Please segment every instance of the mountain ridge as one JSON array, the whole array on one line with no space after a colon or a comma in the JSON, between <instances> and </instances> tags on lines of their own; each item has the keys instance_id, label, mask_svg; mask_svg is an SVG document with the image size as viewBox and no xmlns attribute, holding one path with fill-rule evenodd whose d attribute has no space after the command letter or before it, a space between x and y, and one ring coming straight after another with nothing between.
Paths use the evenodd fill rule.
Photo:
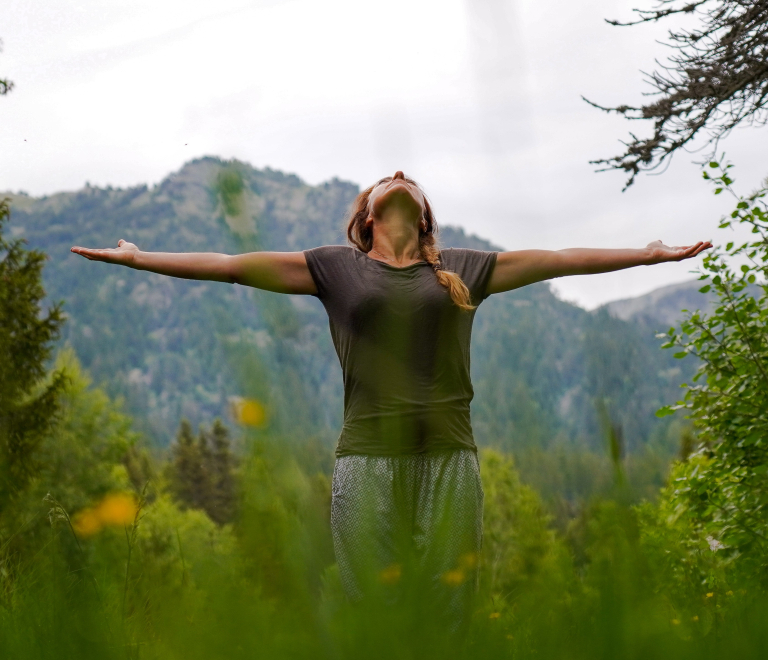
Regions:
<instances>
[{"instance_id":1,"label":"mountain ridge","mask_svg":"<svg viewBox=\"0 0 768 660\"><path fill-rule=\"evenodd\" d=\"M50 300L64 299L68 319L61 342L73 347L86 368L139 419L141 429L158 444L167 444L182 415L196 423L227 414L228 400L245 392L262 399L271 411L271 428L287 437L314 437L331 446L341 425L342 383L322 304L312 297L282 296L219 283L187 281L85 261L68 251L71 245L110 246L123 237L148 250L241 252L255 249L294 250L345 242L344 217L359 188L337 178L312 187L294 175L211 157L191 161L156 185L124 189L92 187L38 198L11 194L13 213L9 229L50 256L43 276ZM626 322L606 308L592 313L557 298L545 282L488 298L478 311L473 333L472 372L476 395L471 414L479 444L509 446L547 445L558 441L601 446L601 423L596 412L597 399L608 401L613 417L625 428L628 447L638 447L667 428L652 413L675 398L681 377L691 370L658 349L656 320L646 315L641 322ZM439 229L443 246L498 250L497 245L448 225Z\"/></svg>"}]
</instances>

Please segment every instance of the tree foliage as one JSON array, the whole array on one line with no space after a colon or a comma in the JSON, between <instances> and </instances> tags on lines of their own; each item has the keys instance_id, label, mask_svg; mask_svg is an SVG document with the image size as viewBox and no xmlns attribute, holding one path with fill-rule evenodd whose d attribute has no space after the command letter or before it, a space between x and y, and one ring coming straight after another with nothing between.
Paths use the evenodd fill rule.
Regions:
<instances>
[{"instance_id":1,"label":"tree foliage","mask_svg":"<svg viewBox=\"0 0 768 660\"><path fill-rule=\"evenodd\" d=\"M43 501L49 493L61 507L74 514L98 502L110 493L132 491L130 473L123 464L126 456L135 451L140 439L132 427L132 420L100 389L93 387L71 350L63 350L57 357L55 370L66 375L59 402L61 407L55 422L43 436L34 453L35 467L34 478L25 483L23 490L17 490L13 498L0 502L0 602L13 591L15 582L39 547L50 540L51 530L47 514L51 507ZM74 550L69 530L65 537Z\"/></svg>"},{"instance_id":2,"label":"tree foliage","mask_svg":"<svg viewBox=\"0 0 768 660\"><path fill-rule=\"evenodd\" d=\"M659 0L653 10L635 10L640 18L631 22L608 21L611 25L624 26L660 21L681 14L693 14L700 20L694 29L677 29L669 32L668 44L674 51L668 62L646 77L655 98L652 102L639 106L625 105L605 107L589 102L602 110L618 113L628 119L652 121L654 127L652 136L642 138L630 133L631 140L625 143L624 154L591 162L629 173L627 187L631 185L640 171L655 169L699 135L705 132L715 151L718 141L743 121L763 125L768 118L768 0Z\"/></svg>"},{"instance_id":3,"label":"tree foliage","mask_svg":"<svg viewBox=\"0 0 768 660\"><path fill-rule=\"evenodd\" d=\"M60 303L43 313L40 304L45 295L42 284L42 271L45 255L38 250L27 250L22 239L7 241L2 236L3 226L10 216L10 209L6 199L0 202L0 357L0 471L0 512L22 492L37 473L36 451L57 417L60 407L60 398L67 382L63 371L55 371L50 377L47 372L47 362L64 320Z\"/></svg>"},{"instance_id":4,"label":"tree foliage","mask_svg":"<svg viewBox=\"0 0 768 660\"><path fill-rule=\"evenodd\" d=\"M8 93L12 90L14 85L12 81L4 78L0 78L0 96L4 95ZM2 52L2 40L0 40L0 52Z\"/></svg>"},{"instance_id":5,"label":"tree foliage","mask_svg":"<svg viewBox=\"0 0 768 660\"><path fill-rule=\"evenodd\" d=\"M219 419L215 420L210 430L201 427L196 439L191 424L185 418L180 425L176 441L172 447L173 458L169 466L170 476L170 489L175 499L183 506L205 511L211 519L219 524L230 522L234 519L236 500L236 487L234 474L235 459L231 451L230 435L228 429Z\"/></svg>"},{"instance_id":6,"label":"tree foliage","mask_svg":"<svg viewBox=\"0 0 768 660\"><path fill-rule=\"evenodd\" d=\"M512 606L516 594L536 591L534 585L551 587L553 582L562 581L556 589L564 589L567 581L569 558L564 545L550 527L551 520L546 513L539 496L532 488L521 483L518 472L510 456L487 448L481 455L481 470L484 493L482 575L483 589L492 599L495 609ZM526 603L526 609L532 608L534 603Z\"/></svg>"},{"instance_id":7,"label":"tree foliage","mask_svg":"<svg viewBox=\"0 0 768 660\"><path fill-rule=\"evenodd\" d=\"M682 401L658 411L661 416L678 409L687 410L697 430L700 445L685 461L677 465L664 498L672 516L686 518L702 538L707 537L715 550L754 559L763 569L768 565L768 409L768 213L768 185L745 197L736 195L732 187L731 166L711 162L712 174L705 172L704 176L715 185L715 195L727 191L736 197L736 209L719 224L722 229L740 223L749 227L755 239L739 244L732 242L704 257L702 279L706 281L701 291L715 290L720 303L711 315L691 313L678 330L670 328L665 347L678 349L675 357L697 356L701 364Z\"/></svg>"}]
</instances>

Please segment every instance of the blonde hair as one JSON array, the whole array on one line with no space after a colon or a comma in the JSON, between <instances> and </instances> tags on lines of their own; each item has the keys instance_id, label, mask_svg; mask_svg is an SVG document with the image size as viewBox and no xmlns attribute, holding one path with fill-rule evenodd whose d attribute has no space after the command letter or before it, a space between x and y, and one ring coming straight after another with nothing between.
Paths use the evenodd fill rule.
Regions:
<instances>
[{"instance_id":1,"label":"blonde hair","mask_svg":"<svg viewBox=\"0 0 768 660\"><path fill-rule=\"evenodd\" d=\"M424 195L425 206L423 220L419 227L419 249L420 255L432 268L440 284L447 289L452 300L460 309L468 311L476 308L471 303L470 291L457 273L444 270L440 261L440 252L437 246L436 237L438 229L429 201ZM385 177L359 194L353 203L347 230L347 236L350 243L367 254L373 248L373 227L366 223L369 213L369 199L371 191L379 184L390 181L393 177ZM412 179L406 178L408 182L418 186Z\"/></svg>"}]
</instances>

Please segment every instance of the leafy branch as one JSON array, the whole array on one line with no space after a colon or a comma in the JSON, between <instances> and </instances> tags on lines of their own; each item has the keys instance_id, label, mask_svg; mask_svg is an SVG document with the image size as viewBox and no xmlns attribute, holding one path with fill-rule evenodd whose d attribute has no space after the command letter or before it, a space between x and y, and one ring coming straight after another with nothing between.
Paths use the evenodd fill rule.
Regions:
<instances>
[{"instance_id":1,"label":"leafy branch","mask_svg":"<svg viewBox=\"0 0 768 660\"><path fill-rule=\"evenodd\" d=\"M4 78L0 78L0 96L8 94L12 90L14 86L13 82L9 80ZM0 40L0 52L2 52L2 40Z\"/></svg>"},{"instance_id":2,"label":"leafy branch","mask_svg":"<svg viewBox=\"0 0 768 660\"><path fill-rule=\"evenodd\" d=\"M702 361L692 384L685 384L686 393L682 400L657 412L658 417L671 414L678 409L687 409L697 431L700 447L688 460L677 465L673 471L674 490L669 491L673 510L685 512L694 527L723 541L736 552L749 554L749 544L766 539L757 532L768 525L768 353L768 242L765 230L768 223L768 183L748 196L739 196L733 188L732 165L711 161L703 177L714 186L714 194L730 193L737 203L732 213L720 221L720 228L730 228L736 223L748 226L755 238L740 245L731 242L704 257L700 279L709 281L699 290L703 293L715 292L719 303L710 315L698 311L689 315L680 325L679 331L673 328L663 335L668 339L663 348L677 348L676 358L695 355ZM763 555L756 560L762 568L768 567L768 562Z\"/></svg>"}]
</instances>

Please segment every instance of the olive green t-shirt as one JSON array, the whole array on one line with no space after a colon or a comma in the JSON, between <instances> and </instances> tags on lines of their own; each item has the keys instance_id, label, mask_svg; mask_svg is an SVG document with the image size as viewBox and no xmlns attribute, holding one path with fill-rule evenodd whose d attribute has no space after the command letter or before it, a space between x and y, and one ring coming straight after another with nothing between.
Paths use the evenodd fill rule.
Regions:
<instances>
[{"instance_id":1,"label":"olive green t-shirt","mask_svg":"<svg viewBox=\"0 0 768 660\"><path fill-rule=\"evenodd\" d=\"M446 288L440 285L431 266L424 261L400 268L373 259L354 247L326 246L304 251L308 266L317 288L317 294L328 314L333 342L342 367L344 388L344 421L336 452L337 456L352 454L387 455L411 454L441 449L458 448L476 449L470 422L470 403L473 397L470 375L470 341L474 311L463 311L453 303ZM469 290L474 305L479 305L486 296L486 288L496 262L497 252L453 248L442 250L440 255L442 268L459 274Z\"/></svg>"}]
</instances>

